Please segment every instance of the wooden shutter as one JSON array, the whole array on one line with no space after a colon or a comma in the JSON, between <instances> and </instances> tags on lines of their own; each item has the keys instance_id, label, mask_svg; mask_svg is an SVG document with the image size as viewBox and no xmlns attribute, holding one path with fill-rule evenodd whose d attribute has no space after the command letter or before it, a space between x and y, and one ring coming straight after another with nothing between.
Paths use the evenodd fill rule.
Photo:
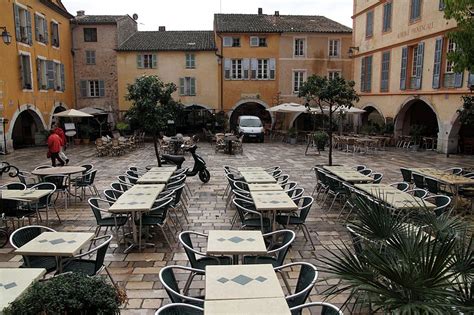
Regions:
<instances>
[{"instance_id":1,"label":"wooden shutter","mask_svg":"<svg viewBox=\"0 0 474 315\"><path fill-rule=\"evenodd\" d=\"M468 81L467 79L468 84L467 87L469 88L473 87L474 89L474 73L470 72L469 71L468 77Z\"/></svg>"},{"instance_id":2,"label":"wooden shutter","mask_svg":"<svg viewBox=\"0 0 474 315\"><path fill-rule=\"evenodd\" d=\"M371 87L372 71L372 62L373 56L367 56L367 62L366 60L367 66L367 75L366 73L367 78L367 82L366 89L367 87L367 92L369 92L371 91Z\"/></svg>"},{"instance_id":3,"label":"wooden shutter","mask_svg":"<svg viewBox=\"0 0 474 315\"><path fill-rule=\"evenodd\" d=\"M361 60L361 76L360 80L361 84L361 91L364 92L366 91L366 57L362 57Z\"/></svg>"},{"instance_id":4,"label":"wooden shutter","mask_svg":"<svg viewBox=\"0 0 474 315\"><path fill-rule=\"evenodd\" d=\"M60 73L61 87L61 91L65 91L65 69L64 64L60 64Z\"/></svg>"},{"instance_id":5,"label":"wooden shutter","mask_svg":"<svg viewBox=\"0 0 474 315\"><path fill-rule=\"evenodd\" d=\"M25 86L25 79L23 69L23 55L20 54L19 57L19 67L20 77L20 81L23 89Z\"/></svg>"},{"instance_id":6,"label":"wooden shutter","mask_svg":"<svg viewBox=\"0 0 474 315\"><path fill-rule=\"evenodd\" d=\"M143 55L139 54L137 54L137 68L143 68Z\"/></svg>"},{"instance_id":7,"label":"wooden shutter","mask_svg":"<svg viewBox=\"0 0 474 315\"><path fill-rule=\"evenodd\" d=\"M196 80L193 76L191 79L190 77L190 95L196 95Z\"/></svg>"},{"instance_id":8,"label":"wooden shutter","mask_svg":"<svg viewBox=\"0 0 474 315\"><path fill-rule=\"evenodd\" d=\"M386 2L384 6L383 26L383 31L385 32L390 30L391 28L392 10L392 2Z\"/></svg>"},{"instance_id":9,"label":"wooden shutter","mask_svg":"<svg viewBox=\"0 0 474 315\"><path fill-rule=\"evenodd\" d=\"M418 45L418 49L416 58L416 80L415 89L421 89L422 81L423 70L424 50L424 42L420 42Z\"/></svg>"},{"instance_id":10,"label":"wooden shutter","mask_svg":"<svg viewBox=\"0 0 474 315\"><path fill-rule=\"evenodd\" d=\"M19 7L15 4L13 4L14 15L15 23L15 29L16 39L17 41L21 41L21 30L20 26L21 26L20 22L19 11Z\"/></svg>"},{"instance_id":11,"label":"wooden shutter","mask_svg":"<svg viewBox=\"0 0 474 315\"><path fill-rule=\"evenodd\" d=\"M248 58L244 58L242 62L243 75L243 79L249 79L250 61L250 59Z\"/></svg>"},{"instance_id":12,"label":"wooden shutter","mask_svg":"<svg viewBox=\"0 0 474 315\"><path fill-rule=\"evenodd\" d=\"M48 80L47 87L49 89L53 89L54 91L55 85L55 69L54 62L50 60L48 60L46 61L47 69L47 82Z\"/></svg>"},{"instance_id":13,"label":"wooden shutter","mask_svg":"<svg viewBox=\"0 0 474 315\"><path fill-rule=\"evenodd\" d=\"M402 50L401 68L400 77L400 90L405 90L406 88L407 77L407 73L408 53L408 47L403 47Z\"/></svg>"},{"instance_id":14,"label":"wooden shutter","mask_svg":"<svg viewBox=\"0 0 474 315\"><path fill-rule=\"evenodd\" d=\"M432 88L435 89L439 89L440 87L441 70L442 52L443 42L443 38L436 38L434 57L433 75Z\"/></svg>"},{"instance_id":15,"label":"wooden shutter","mask_svg":"<svg viewBox=\"0 0 474 315\"><path fill-rule=\"evenodd\" d=\"M103 80L99 80L98 82L99 86L99 97L104 97L105 95L105 85Z\"/></svg>"},{"instance_id":16,"label":"wooden shutter","mask_svg":"<svg viewBox=\"0 0 474 315\"><path fill-rule=\"evenodd\" d=\"M226 47L231 47L232 45L232 41L233 43L232 37L231 37L225 36L227 37L223 37L223 46Z\"/></svg>"},{"instance_id":17,"label":"wooden shutter","mask_svg":"<svg viewBox=\"0 0 474 315\"><path fill-rule=\"evenodd\" d=\"M251 65L251 79L256 79L257 77L258 61L256 58L252 58L250 61Z\"/></svg>"},{"instance_id":18,"label":"wooden shutter","mask_svg":"<svg viewBox=\"0 0 474 315\"><path fill-rule=\"evenodd\" d=\"M156 54L152 54L152 68L157 68L157 56Z\"/></svg>"},{"instance_id":19,"label":"wooden shutter","mask_svg":"<svg viewBox=\"0 0 474 315\"><path fill-rule=\"evenodd\" d=\"M80 83L80 93L81 97L87 97L87 81L85 80L81 80Z\"/></svg>"},{"instance_id":20,"label":"wooden shutter","mask_svg":"<svg viewBox=\"0 0 474 315\"><path fill-rule=\"evenodd\" d=\"M269 79L273 80L275 79L276 67L276 59L274 58L270 58L269 61Z\"/></svg>"},{"instance_id":21,"label":"wooden shutter","mask_svg":"<svg viewBox=\"0 0 474 315\"><path fill-rule=\"evenodd\" d=\"M46 18L44 18L43 21L43 27L44 35L43 33L44 39L43 43L48 44L49 40L48 25Z\"/></svg>"},{"instance_id":22,"label":"wooden shutter","mask_svg":"<svg viewBox=\"0 0 474 315\"><path fill-rule=\"evenodd\" d=\"M27 10L25 10L26 20L26 25L28 44L31 45L32 45L33 41L32 26L31 15L29 11Z\"/></svg>"},{"instance_id":23,"label":"wooden shutter","mask_svg":"<svg viewBox=\"0 0 474 315\"><path fill-rule=\"evenodd\" d=\"M382 53L382 61L381 68L382 66L381 79L381 88L380 88L382 92L387 92L389 87L388 84L389 84L389 80L390 60L390 53L389 51Z\"/></svg>"},{"instance_id":24,"label":"wooden shutter","mask_svg":"<svg viewBox=\"0 0 474 315\"><path fill-rule=\"evenodd\" d=\"M224 58L224 78L226 79L230 79L231 77L231 59L226 58L225 60Z\"/></svg>"},{"instance_id":25,"label":"wooden shutter","mask_svg":"<svg viewBox=\"0 0 474 315\"><path fill-rule=\"evenodd\" d=\"M35 26L35 39L36 41L40 41L39 34L40 36L39 31L39 27L40 19L38 15L34 14Z\"/></svg>"},{"instance_id":26,"label":"wooden shutter","mask_svg":"<svg viewBox=\"0 0 474 315\"><path fill-rule=\"evenodd\" d=\"M41 74L41 59L37 58L36 59L36 70L37 80L38 90L40 90L42 89Z\"/></svg>"},{"instance_id":27,"label":"wooden shutter","mask_svg":"<svg viewBox=\"0 0 474 315\"><path fill-rule=\"evenodd\" d=\"M373 34L373 20L374 12L372 11L368 11L366 17L366 37L371 37Z\"/></svg>"},{"instance_id":28,"label":"wooden shutter","mask_svg":"<svg viewBox=\"0 0 474 315\"><path fill-rule=\"evenodd\" d=\"M185 78L179 78L179 94L181 95L185 95Z\"/></svg>"},{"instance_id":29,"label":"wooden shutter","mask_svg":"<svg viewBox=\"0 0 474 315\"><path fill-rule=\"evenodd\" d=\"M459 88L462 87L463 83L463 75L464 73L462 72L460 73L455 73L454 76L454 86L455 88Z\"/></svg>"}]
</instances>

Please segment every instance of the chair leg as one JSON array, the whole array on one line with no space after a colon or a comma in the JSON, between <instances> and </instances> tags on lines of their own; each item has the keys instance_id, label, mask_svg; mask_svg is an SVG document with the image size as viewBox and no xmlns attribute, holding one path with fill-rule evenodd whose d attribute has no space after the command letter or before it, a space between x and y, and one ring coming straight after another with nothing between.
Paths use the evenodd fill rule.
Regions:
<instances>
[{"instance_id":1,"label":"chair leg","mask_svg":"<svg viewBox=\"0 0 474 315\"><path fill-rule=\"evenodd\" d=\"M53 203L53 208L59 221L59 223L61 223L61 219L59 215L58 211L54 204ZM48 206L47 211L49 211L49 207Z\"/></svg>"},{"instance_id":2,"label":"chair leg","mask_svg":"<svg viewBox=\"0 0 474 315\"><path fill-rule=\"evenodd\" d=\"M303 223L301 226L302 226L302 229L306 239L308 240L308 238L313 248L313 250L315 250L315 246L312 239L307 227L306 224Z\"/></svg>"},{"instance_id":3,"label":"chair leg","mask_svg":"<svg viewBox=\"0 0 474 315\"><path fill-rule=\"evenodd\" d=\"M170 249L172 250L172 246L167 235L166 234L164 230L164 227L163 226L159 226L163 234L165 239L168 244Z\"/></svg>"},{"instance_id":4,"label":"chair leg","mask_svg":"<svg viewBox=\"0 0 474 315\"><path fill-rule=\"evenodd\" d=\"M196 274L195 272L191 272L187 280L183 289L183 294L186 295L187 295L188 291L193 279L194 278Z\"/></svg>"},{"instance_id":5,"label":"chair leg","mask_svg":"<svg viewBox=\"0 0 474 315\"><path fill-rule=\"evenodd\" d=\"M287 289L289 293L291 293L291 289L286 276L284 273L284 272L279 271L280 275L281 275Z\"/></svg>"}]
</instances>

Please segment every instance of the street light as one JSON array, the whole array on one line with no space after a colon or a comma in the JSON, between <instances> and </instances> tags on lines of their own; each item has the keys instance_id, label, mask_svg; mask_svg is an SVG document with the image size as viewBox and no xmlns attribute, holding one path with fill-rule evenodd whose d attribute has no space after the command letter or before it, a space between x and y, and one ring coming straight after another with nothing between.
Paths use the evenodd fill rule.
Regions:
<instances>
[{"instance_id":1,"label":"street light","mask_svg":"<svg viewBox=\"0 0 474 315\"><path fill-rule=\"evenodd\" d=\"M5 44L8 45L10 44L12 40L12 36L10 34L7 30L6 27L0 27L0 29L3 29L3 32L1 34L2 39Z\"/></svg>"}]
</instances>

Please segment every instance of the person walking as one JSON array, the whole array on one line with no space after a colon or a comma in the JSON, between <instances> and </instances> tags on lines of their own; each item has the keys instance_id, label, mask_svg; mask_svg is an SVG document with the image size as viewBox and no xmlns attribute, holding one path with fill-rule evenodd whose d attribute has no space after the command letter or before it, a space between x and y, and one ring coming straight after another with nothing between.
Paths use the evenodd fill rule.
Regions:
<instances>
[{"instance_id":1,"label":"person walking","mask_svg":"<svg viewBox=\"0 0 474 315\"><path fill-rule=\"evenodd\" d=\"M65 162L59 157L59 153L61 149L62 143L62 141L58 134L53 130L50 130L50 134L47 140L48 148L48 155L51 159L52 165L54 167L56 167L56 159L60 164L60 166L64 166Z\"/></svg>"},{"instance_id":2,"label":"person walking","mask_svg":"<svg viewBox=\"0 0 474 315\"><path fill-rule=\"evenodd\" d=\"M54 131L60 138L62 142L62 144L61 149L59 153L59 157L64 161L65 161L66 166L69 162L69 160L65 153L66 146L67 144L67 140L65 134L63 130L59 125L60 124L56 124L54 130Z\"/></svg>"}]
</instances>

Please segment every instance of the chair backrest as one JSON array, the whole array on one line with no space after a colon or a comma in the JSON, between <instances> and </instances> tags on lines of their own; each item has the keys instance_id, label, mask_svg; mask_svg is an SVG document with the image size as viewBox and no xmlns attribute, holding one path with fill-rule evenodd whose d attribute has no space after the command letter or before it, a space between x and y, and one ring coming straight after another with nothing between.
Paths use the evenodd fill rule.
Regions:
<instances>
[{"instance_id":1,"label":"chair backrest","mask_svg":"<svg viewBox=\"0 0 474 315\"><path fill-rule=\"evenodd\" d=\"M264 234L263 233L263 237L269 239L277 239L281 238L281 243L275 243L273 247L267 252L270 254L276 253L276 266L282 266L288 252L289 247L294 240L296 235L294 231L290 230L280 230Z\"/></svg>"},{"instance_id":2,"label":"chair backrest","mask_svg":"<svg viewBox=\"0 0 474 315\"><path fill-rule=\"evenodd\" d=\"M52 183L55 185L57 190L64 190L68 189L68 183L67 185L68 177L67 175L49 175L44 177L43 178L43 182L47 182Z\"/></svg>"},{"instance_id":3,"label":"chair backrest","mask_svg":"<svg viewBox=\"0 0 474 315\"><path fill-rule=\"evenodd\" d=\"M297 262L288 264L274 269L280 272L285 272L285 269L288 269L288 272L293 272L296 266L300 266L299 274L294 293L289 295L285 297L290 308L301 305L306 301L309 295L317 280L318 276L318 272L315 266L309 263L303 262Z\"/></svg>"},{"instance_id":4,"label":"chair backrest","mask_svg":"<svg viewBox=\"0 0 474 315\"><path fill-rule=\"evenodd\" d=\"M301 205L299 208L300 212L300 216L299 214L301 220L305 221L314 201L314 198L310 196L305 196L301 198L300 203L301 201Z\"/></svg>"},{"instance_id":5,"label":"chair backrest","mask_svg":"<svg viewBox=\"0 0 474 315\"><path fill-rule=\"evenodd\" d=\"M49 165L42 165L37 167L33 170L43 169L47 168L51 168L53 166Z\"/></svg>"},{"instance_id":6,"label":"chair backrest","mask_svg":"<svg viewBox=\"0 0 474 315\"><path fill-rule=\"evenodd\" d=\"M421 188L421 189L425 188L425 180L424 176L421 175L416 173L413 173L412 175L414 183L417 188Z\"/></svg>"},{"instance_id":7,"label":"chair backrest","mask_svg":"<svg viewBox=\"0 0 474 315\"><path fill-rule=\"evenodd\" d=\"M91 164L85 164L80 166L85 168L85 170L81 173L85 174L91 170L93 169L93 165Z\"/></svg>"},{"instance_id":8,"label":"chair backrest","mask_svg":"<svg viewBox=\"0 0 474 315\"><path fill-rule=\"evenodd\" d=\"M53 229L45 226L35 225L29 225L31 226L26 226L18 229L13 232L10 236L10 244L16 249L24 245L30 241L44 232L57 232Z\"/></svg>"},{"instance_id":9,"label":"chair backrest","mask_svg":"<svg viewBox=\"0 0 474 315\"><path fill-rule=\"evenodd\" d=\"M130 183L135 184L136 184L137 180L138 180L138 176L136 176L136 173L130 170L127 170L126 172L126 176L130 182Z\"/></svg>"},{"instance_id":10,"label":"chair backrest","mask_svg":"<svg viewBox=\"0 0 474 315\"><path fill-rule=\"evenodd\" d=\"M364 169L360 171L359 172L364 175L369 176L372 174L372 170L368 168L367 168L365 169Z\"/></svg>"},{"instance_id":11,"label":"chair backrest","mask_svg":"<svg viewBox=\"0 0 474 315\"><path fill-rule=\"evenodd\" d=\"M433 194L438 194L440 189L440 187L439 189L440 183L436 179L429 177L425 177L425 179L426 187L429 192Z\"/></svg>"},{"instance_id":12,"label":"chair backrest","mask_svg":"<svg viewBox=\"0 0 474 315\"><path fill-rule=\"evenodd\" d=\"M270 167L264 170L268 173L271 174L275 171L280 170L280 166L272 166L274 167Z\"/></svg>"},{"instance_id":13,"label":"chair backrest","mask_svg":"<svg viewBox=\"0 0 474 315\"><path fill-rule=\"evenodd\" d=\"M90 172L86 174L87 183L90 185L93 185L94 183L97 172L97 169L92 169L94 170L88 171Z\"/></svg>"},{"instance_id":14,"label":"chair backrest","mask_svg":"<svg viewBox=\"0 0 474 315\"><path fill-rule=\"evenodd\" d=\"M275 178L281 175L282 174L282 170L281 169L277 169L273 171L270 175L271 175Z\"/></svg>"},{"instance_id":15,"label":"chair backrest","mask_svg":"<svg viewBox=\"0 0 474 315\"><path fill-rule=\"evenodd\" d=\"M410 169L404 168L400 168L401 173L403 178L403 181L406 182L411 183L412 181L412 171Z\"/></svg>"},{"instance_id":16,"label":"chair backrest","mask_svg":"<svg viewBox=\"0 0 474 315\"><path fill-rule=\"evenodd\" d=\"M20 182L21 183L15 182L17 183L9 183L4 185L0 187L1 190L24 190L26 189L26 185Z\"/></svg>"},{"instance_id":17,"label":"chair backrest","mask_svg":"<svg viewBox=\"0 0 474 315\"><path fill-rule=\"evenodd\" d=\"M474 172L470 172L470 173L465 174L462 176L469 178L474 178Z\"/></svg>"},{"instance_id":18,"label":"chair backrest","mask_svg":"<svg viewBox=\"0 0 474 315\"><path fill-rule=\"evenodd\" d=\"M247 200L249 202L253 203L253 200L249 192L247 191L240 190L238 189L234 189L233 192L236 198Z\"/></svg>"},{"instance_id":19,"label":"chair backrest","mask_svg":"<svg viewBox=\"0 0 474 315\"><path fill-rule=\"evenodd\" d=\"M248 183L247 183L243 181L234 181L233 184L235 188L241 190L245 191L249 191L249 188Z\"/></svg>"},{"instance_id":20,"label":"chair backrest","mask_svg":"<svg viewBox=\"0 0 474 315\"><path fill-rule=\"evenodd\" d=\"M180 266L172 265L164 267L160 270L159 277L160 281L165 289L170 299L174 303L178 303L193 302L193 304L198 304L203 306L204 302L202 299L195 298L181 294L175 275L174 270L184 270L190 272L194 272L204 274L204 271L202 270Z\"/></svg>"},{"instance_id":21,"label":"chair backrest","mask_svg":"<svg viewBox=\"0 0 474 315\"><path fill-rule=\"evenodd\" d=\"M388 185L394 187L399 190L405 192L407 191L409 187L409 183L405 182L395 182Z\"/></svg>"},{"instance_id":22,"label":"chair backrest","mask_svg":"<svg viewBox=\"0 0 474 315\"><path fill-rule=\"evenodd\" d=\"M297 182L293 181L288 181L288 182L282 185L281 185L283 190L287 192L297 187Z\"/></svg>"},{"instance_id":23,"label":"chair backrest","mask_svg":"<svg viewBox=\"0 0 474 315\"><path fill-rule=\"evenodd\" d=\"M300 187L298 187L294 189L287 192L288 196L296 203L298 203L301 198L302 197L304 193L304 189Z\"/></svg>"},{"instance_id":24,"label":"chair backrest","mask_svg":"<svg viewBox=\"0 0 474 315\"><path fill-rule=\"evenodd\" d=\"M382 173L373 173L370 175L372 175L374 179L373 183L375 184L379 184L382 181L383 175Z\"/></svg>"},{"instance_id":25,"label":"chair backrest","mask_svg":"<svg viewBox=\"0 0 474 315\"><path fill-rule=\"evenodd\" d=\"M112 235L107 235L99 237L90 240L95 243L96 241L104 239L104 241L99 245L85 253L75 256L76 259L85 256L90 256L95 253L96 253L96 257L94 261L94 275L97 275L102 269L104 265L105 256L111 241L113 237Z\"/></svg>"},{"instance_id":26,"label":"chair backrest","mask_svg":"<svg viewBox=\"0 0 474 315\"><path fill-rule=\"evenodd\" d=\"M105 209L100 207L100 203L105 203L109 204L109 201L96 197L92 197L94 198L89 198L88 202L95 217L98 225L102 217L101 210L107 210Z\"/></svg>"},{"instance_id":27,"label":"chair backrest","mask_svg":"<svg viewBox=\"0 0 474 315\"><path fill-rule=\"evenodd\" d=\"M424 199L425 200L433 203L437 206L433 210L437 216L439 216L447 211L449 206L451 202L451 198L447 196L443 195L436 195L434 196L430 196Z\"/></svg>"},{"instance_id":28,"label":"chair backrest","mask_svg":"<svg viewBox=\"0 0 474 315\"><path fill-rule=\"evenodd\" d=\"M367 166L365 165L359 165L355 166L356 171L360 171L359 172L367 168Z\"/></svg>"},{"instance_id":29,"label":"chair backrest","mask_svg":"<svg viewBox=\"0 0 474 315\"><path fill-rule=\"evenodd\" d=\"M113 205L122 194L123 192L118 190L112 189L108 189L103 191L106 198L110 205Z\"/></svg>"},{"instance_id":30,"label":"chair backrest","mask_svg":"<svg viewBox=\"0 0 474 315\"><path fill-rule=\"evenodd\" d=\"M289 175L287 174L283 174L277 177L274 177L277 181L278 184L283 185L287 183L289 179Z\"/></svg>"},{"instance_id":31,"label":"chair backrest","mask_svg":"<svg viewBox=\"0 0 474 315\"><path fill-rule=\"evenodd\" d=\"M446 171L450 172L455 175L461 175L463 171L463 169L459 167L453 167L446 170Z\"/></svg>"},{"instance_id":32,"label":"chair backrest","mask_svg":"<svg viewBox=\"0 0 474 315\"><path fill-rule=\"evenodd\" d=\"M19 171L18 174L18 178L22 184L27 185L28 183L27 184L27 179L29 176L25 173L21 171Z\"/></svg>"},{"instance_id":33,"label":"chair backrest","mask_svg":"<svg viewBox=\"0 0 474 315\"><path fill-rule=\"evenodd\" d=\"M203 315L204 313L204 309L200 307L189 304L183 303L173 303L163 306L155 312L155 315Z\"/></svg>"},{"instance_id":34,"label":"chair backrest","mask_svg":"<svg viewBox=\"0 0 474 315\"><path fill-rule=\"evenodd\" d=\"M44 190L51 190L51 192L47 195L38 199L37 203L39 207L43 206L50 205L52 196L56 190L56 186L53 183L43 182L35 185L31 187L31 189Z\"/></svg>"},{"instance_id":35,"label":"chair backrest","mask_svg":"<svg viewBox=\"0 0 474 315\"><path fill-rule=\"evenodd\" d=\"M195 235L207 238L207 235L204 234L191 231L184 231L179 234L179 239L181 244L182 244L189 261L192 268L196 268L197 266L197 259L193 244L191 239L191 235Z\"/></svg>"},{"instance_id":36,"label":"chair backrest","mask_svg":"<svg viewBox=\"0 0 474 315\"><path fill-rule=\"evenodd\" d=\"M320 184L326 185L324 186L328 185L327 175L324 171L323 169L316 167L315 170L317 175L317 179L322 183Z\"/></svg>"},{"instance_id":37,"label":"chair backrest","mask_svg":"<svg viewBox=\"0 0 474 315\"><path fill-rule=\"evenodd\" d=\"M415 189L405 191L406 193L413 194L413 196L424 199L428 195L428 191L419 188L415 188Z\"/></svg>"},{"instance_id":38,"label":"chair backrest","mask_svg":"<svg viewBox=\"0 0 474 315\"><path fill-rule=\"evenodd\" d=\"M237 210L237 213L242 223L245 221L245 217L249 210L248 208L253 205L253 202L252 202L248 200L238 198L234 198L233 201L234 204Z\"/></svg>"},{"instance_id":39,"label":"chair backrest","mask_svg":"<svg viewBox=\"0 0 474 315\"><path fill-rule=\"evenodd\" d=\"M302 314L302 310L308 309L309 313L313 314L317 314L317 312L313 312L313 311L309 309L320 308L320 314L323 315L344 315L342 311L339 308L332 304L325 302L311 302L309 303L308 303L297 306L290 308L291 314L293 315L297 315Z\"/></svg>"}]
</instances>

